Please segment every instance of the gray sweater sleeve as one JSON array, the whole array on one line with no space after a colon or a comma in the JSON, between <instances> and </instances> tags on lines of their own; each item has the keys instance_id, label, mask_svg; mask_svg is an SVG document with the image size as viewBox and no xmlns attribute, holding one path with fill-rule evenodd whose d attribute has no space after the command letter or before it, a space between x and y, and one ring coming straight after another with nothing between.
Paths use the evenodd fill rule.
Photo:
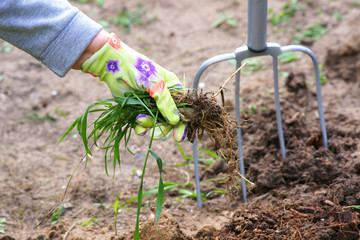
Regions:
<instances>
[{"instance_id":1,"label":"gray sweater sleeve","mask_svg":"<svg viewBox=\"0 0 360 240\"><path fill-rule=\"evenodd\" d=\"M64 76L80 56L101 29L100 25L88 17L78 9L74 7L66 0L0 0L0 38L27 52L40 61L56 74L60 76Z\"/></svg>"}]
</instances>

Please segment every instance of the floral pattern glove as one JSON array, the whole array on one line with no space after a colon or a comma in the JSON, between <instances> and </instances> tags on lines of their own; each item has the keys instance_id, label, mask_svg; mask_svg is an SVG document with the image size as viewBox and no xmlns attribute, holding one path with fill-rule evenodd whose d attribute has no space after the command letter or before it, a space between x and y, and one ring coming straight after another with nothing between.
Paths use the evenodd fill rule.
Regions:
<instances>
[{"instance_id":1,"label":"floral pattern glove","mask_svg":"<svg viewBox=\"0 0 360 240\"><path fill-rule=\"evenodd\" d=\"M181 86L180 82L174 73L168 71L163 68L143 55L132 49L118 39L114 33L111 33L109 39L105 45L81 65L82 71L87 72L105 82L114 96L124 96L125 93L136 90L149 92L150 96L155 99L158 109L167 121L172 125L176 125L180 119L179 114L174 101L168 89L172 87Z\"/></svg>"}]
</instances>

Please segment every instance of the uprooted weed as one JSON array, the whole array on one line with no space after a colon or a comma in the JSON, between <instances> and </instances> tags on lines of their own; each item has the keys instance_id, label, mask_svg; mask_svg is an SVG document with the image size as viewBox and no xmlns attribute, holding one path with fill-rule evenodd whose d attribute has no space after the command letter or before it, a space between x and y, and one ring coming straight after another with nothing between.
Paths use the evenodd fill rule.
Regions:
<instances>
[{"instance_id":1,"label":"uprooted weed","mask_svg":"<svg viewBox=\"0 0 360 240\"><path fill-rule=\"evenodd\" d=\"M133 129L136 124L136 116L143 113L151 115L154 119L155 126L164 120L156 105L155 100L147 93L142 93L130 92L125 96L101 101L91 104L84 113L77 118L62 137L60 141L70 133L73 129L77 129L83 141L86 153L84 157L79 161L72 174L61 200L52 208L37 226L39 226L61 203L64 199L71 180L80 163L90 155L93 146L97 147L105 151L104 157L106 174L108 175L107 168L107 161L112 159L114 167L114 175L117 163L120 167L120 142L124 142L125 148L130 151L127 147ZM179 110L183 121L187 122L188 126L188 131L187 136L190 142L194 142L196 135L201 139L206 131L212 142L213 146L212 148L218 155L222 156L229 165L229 169L228 176L224 182L230 196L237 196L239 192L240 181L243 177L239 172L239 162L236 152L237 148L236 143L236 130L238 127L235 120L226 112L225 108L220 106L215 99L215 95L211 93L201 93L197 94L191 91L183 91L172 88L172 95ZM139 233L139 216L141 207L143 179L149 154L151 154L157 161L160 174L162 169L162 161L160 157L150 150L154 134L152 134L144 165L138 197L138 209L135 233L137 237ZM157 204L156 218L158 222L161 212L164 194L164 189L162 179L160 175ZM91 124L88 123L88 114L98 114L97 119ZM100 146L97 141L102 135L106 138L104 146ZM90 132L86 129L93 128Z\"/></svg>"}]
</instances>

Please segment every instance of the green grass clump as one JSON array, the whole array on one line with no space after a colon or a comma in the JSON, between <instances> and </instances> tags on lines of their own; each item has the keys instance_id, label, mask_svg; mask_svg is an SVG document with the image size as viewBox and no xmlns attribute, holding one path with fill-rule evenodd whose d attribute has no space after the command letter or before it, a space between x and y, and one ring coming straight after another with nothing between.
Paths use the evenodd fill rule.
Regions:
<instances>
[{"instance_id":1,"label":"green grass clump","mask_svg":"<svg viewBox=\"0 0 360 240\"><path fill-rule=\"evenodd\" d=\"M299 44L303 41L314 41L318 40L321 36L325 34L329 31L324 25L321 21L317 25L313 25L309 27L302 32L300 32L295 35L295 39L294 44Z\"/></svg>"},{"instance_id":2,"label":"green grass clump","mask_svg":"<svg viewBox=\"0 0 360 240\"><path fill-rule=\"evenodd\" d=\"M298 0L291 0L287 2L286 2L284 6L283 7L283 11L278 14L273 13L274 10L271 8L269 8L269 14L272 14L269 20L271 24L275 26L281 23L289 23L291 19L291 18L295 13L298 10L302 9L302 5L298 5Z\"/></svg>"},{"instance_id":3,"label":"green grass clump","mask_svg":"<svg viewBox=\"0 0 360 240\"><path fill-rule=\"evenodd\" d=\"M233 27L237 27L238 23L238 21L237 19L230 16L226 14L222 13L220 13L217 18L212 24L211 26L215 28L217 28L225 24L230 26Z\"/></svg>"},{"instance_id":4,"label":"green grass clump","mask_svg":"<svg viewBox=\"0 0 360 240\"><path fill-rule=\"evenodd\" d=\"M57 224L59 222L60 218L64 213L65 212L65 208L64 204L61 204L55 211L52 215L51 218L51 224Z\"/></svg>"},{"instance_id":5,"label":"green grass clump","mask_svg":"<svg viewBox=\"0 0 360 240\"><path fill-rule=\"evenodd\" d=\"M241 70L241 74L245 76L251 76L255 72L261 70L266 69L265 65L263 63L260 59L252 58L247 58L242 61L247 63ZM228 60L228 63L233 66L236 66L236 60Z\"/></svg>"},{"instance_id":6,"label":"green grass clump","mask_svg":"<svg viewBox=\"0 0 360 240\"><path fill-rule=\"evenodd\" d=\"M51 116L47 114L44 116L40 116L38 113L34 112L30 114L25 116L25 118L30 119L37 121L43 122L44 121L56 122L58 120L52 116Z\"/></svg>"},{"instance_id":7,"label":"green grass clump","mask_svg":"<svg viewBox=\"0 0 360 240\"><path fill-rule=\"evenodd\" d=\"M4 218L0 218L0 234L5 234L5 230L4 227L5 229L6 219Z\"/></svg>"},{"instance_id":8,"label":"green grass clump","mask_svg":"<svg viewBox=\"0 0 360 240\"><path fill-rule=\"evenodd\" d=\"M142 25L147 24L157 19L158 18L156 15L150 18L144 19L147 12L146 8L142 7L142 5L139 1L134 10L131 11L125 8L120 9L116 17L109 20L110 23L117 25L120 27L125 29L126 33L130 33L133 26Z\"/></svg>"},{"instance_id":9,"label":"green grass clump","mask_svg":"<svg viewBox=\"0 0 360 240\"><path fill-rule=\"evenodd\" d=\"M285 52L279 55L279 59L280 63L290 63L290 62L298 60L300 57L301 56L293 52Z\"/></svg>"}]
</instances>

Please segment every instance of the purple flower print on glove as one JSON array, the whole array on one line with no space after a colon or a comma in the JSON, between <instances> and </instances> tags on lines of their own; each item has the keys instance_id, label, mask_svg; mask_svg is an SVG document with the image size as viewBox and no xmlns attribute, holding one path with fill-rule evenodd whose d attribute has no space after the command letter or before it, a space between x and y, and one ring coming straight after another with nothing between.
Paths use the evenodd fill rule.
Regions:
<instances>
[{"instance_id":1,"label":"purple flower print on glove","mask_svg":"<svg viewBox=\"0 0 360 240\"><path fill-rule=\"evenodd\" d=\"M150 85L148 78L152 75L154 75L155 77L156 72L156 68L150 61L140 58L138 58L136 64L135 63L135 68L140 72L136 74L135 75L136 80L139 84L143 83L144 84L147 89Z\"/></svg>"},{"instance_id":2,"label":"purple flower print on glove","mask_svg":"<svg viewBox=\"0 0 360 240\"><path fill-rule=\"evenodd\" d=\"M120 60L116 60L110 59L108 63L106 65L106 70L107 68L106 72L111 73L115 76L115 75L117 72L121 72L121 67L120 69L119 65L121 61Z\"/></svg>"}]
</instances>

